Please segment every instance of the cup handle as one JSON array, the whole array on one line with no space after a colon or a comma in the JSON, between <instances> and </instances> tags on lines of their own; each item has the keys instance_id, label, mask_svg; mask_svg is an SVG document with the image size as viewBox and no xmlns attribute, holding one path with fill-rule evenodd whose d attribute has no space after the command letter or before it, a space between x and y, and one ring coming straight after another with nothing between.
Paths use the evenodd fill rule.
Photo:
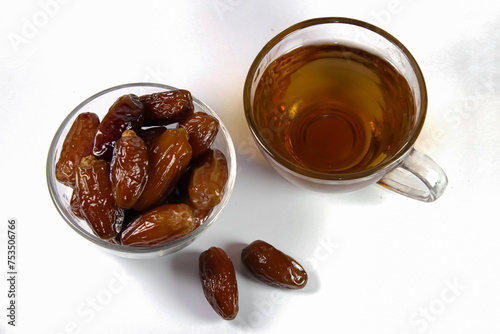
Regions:
<instances>
[{"instance_id":1,"label":"cup handle","mask_svg":"<svg viewBox=\"0 0 500 334\"><path fill-rule=\"evenodd\" d=\"M414 199L426 202L433 202L442 195L448 184L448 180L446 175L442 168L438 165L428 156L414 149L412 149L404 161L397 167L377 182L382 186L398 193Z\"/></svg>"}]
</instances>

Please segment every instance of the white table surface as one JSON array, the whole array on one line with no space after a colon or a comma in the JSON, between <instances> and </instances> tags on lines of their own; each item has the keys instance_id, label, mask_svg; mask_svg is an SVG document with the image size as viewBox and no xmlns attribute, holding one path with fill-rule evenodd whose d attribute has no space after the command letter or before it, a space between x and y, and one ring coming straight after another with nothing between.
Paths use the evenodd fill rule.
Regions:
<instances>
[{"instance_id":1,"label":"white table surface","mask_svg":"<svg viewBox=\"0 0 500 334\"><path fill-rule=\"evenodd\" d=\"M0 333L286 333L321 332L349 334L500 333L500 222L498 211L500 204L500 2L491 0L461 1L398 0L334 1L220 0L180 1L108 1L31 0L2 2L0 6L1 185L0 268L6 277L7 220L12 217L18 219L18 273L16 327L7 326L7 280L0 278ZM375 185L351 194L320 194L298 188L279 177L258 153L243 116L242 90L247 70L261 47L276 34L301 20L325 16L343 16L369 21L390 32L410 49L422 68L428 86L429 104L427 121L415 147L430 155L448 173L449 187L439 200L430 204L404 198ZM191 246L174 255L147 261L130 260L112 256L83 240L60 218L49 196L45 177L46 155L53 135L62 120L77 104L96 92L115 85L141 81L159 82L187 89L219 113L233 137L238 159L238 175L232 198L217 222ZM282 291L257 282L246 273L239 259L242 246L256 239L264 239L296 258L310 273L309 285L301 291ZM235 263L240 294L240 313L234 321L224 321L213 312L202 293L197 270L198 255L211 246L223 247Z\"/></svg>"}]
</instances>

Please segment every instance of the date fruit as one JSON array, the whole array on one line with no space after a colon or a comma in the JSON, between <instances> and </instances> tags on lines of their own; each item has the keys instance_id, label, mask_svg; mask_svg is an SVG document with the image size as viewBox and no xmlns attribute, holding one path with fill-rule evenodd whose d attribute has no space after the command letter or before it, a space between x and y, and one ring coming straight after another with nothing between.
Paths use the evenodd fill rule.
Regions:
<instances>
[{"instance_id":1,"label":"date fruit","mask_svg":"<svg viewBox=\"0 0 500 334\"><path fill-rule=\"evenodd\" d=\"M254 276L260 280L272 286L293 289L301 289L306 285L308 278L307 274L303 267L295 260L269 244L261 240L256 240L242 250L241 257L242 261Z\"/></svg>"},{"instance_id":2,"label":"date fruit","mask_svg":"<svg viewBox=\"0 0 500 334\"><path fill-rule=\"evenodd\" d=\"M134 205L144 189L147 180L148 172L148 151L142 139L132 130L125 130L120 138L116 143L111 164L111 177L113 196L118 206L125 209L129 209Z\"/></svg>"},{"instance_id":3,"label":"date fruit","mask_svg":"<svg viewBox=\"0 0 500 334\"><path fill-rule=\"evenodd\" d=\"M76 185L75 192L80 205L80 212L96 235L103 239L108 240L115 238L120 231L124 218L124 210L116 205L112 193L112 189L110 177L110 170L109 163L104 160L97 160L94 156L90 155L83 158L76 171Z\"/></svg>"},{"instance_id":4,"label":"date fruit","mask_svg":"<svg viewBox=\"0 0 500 334\"><path fill-rule=\"evenodd\" d=\"M56 179L60 182L70 187L74 188L76 184L75 177L75 172L82 158L91 154L92 152L94 139L99 123L99 119L96 114L87 112L78 115L65 138L62 147L60 157L56 164L55 171Z\"/></svg>"},{"instance_id":5,"label":"date fruit","mask_svg":"<svg viewBox=\"0 0 500 334\"><path fill-rule=\"evenodd\" d=\"M139 97L133 94L129 94L120 97L116 100L102 120L97 130L94 141L93 153L96 158L103 159L110 161L116 141L120 138L123 132L128 129L132 129L137 133L139 132L144 121L144 107L139 100Z\"/></svg>"},{"instance_id":6,"label":"date fruit","mask_svg":"<svg viewBox=\"0 0 500 334\"><path fill-rule=\"evenodd\" d=\"M214 117L208 114L201 112L196 112L179 125L179 127L184 127L188 131L189 137L189 141L193 150L193 159L194 159L207 151L214 141L219 129L219 121Z\"/></svg>"},{"instance_id":7,"label":"date fruit","mask_svg":"<svg viewBox=\"0 0 500 334\"><path fill-rule=\"evenodd\" d=\"M186 204L166 204L141 214L132 221L123 231L121 237L121 244L132 246L149 246L156 245L172 241L182 237L192 232L195 228L195 224L192 210Z\"/></svg>"},{"instance_id":8,"label":"date fruit","mask_svg":"<svg viewBox=\"0 0 500 334\"><path fill-rule=\"evenodd\" d=\"M224 190L228 177L228 169L226 157L224 155L220 150L214 149L208 151L195 162L193 168L188 187L189 198L195 207L201 210L211 209L220 203L224 194Z\"/></svg>"},{"instance_id":9,"label":"date fruit","mask_svg":"<svg viewBox=\"0 0 500 334\"><path fill-rule=\"evenodd\" d=\"M194 111L194 107L192 97L190 92L186 90L176 90L174 91L167 91L140 96L140 102L144 105L145 111L145 125L166 125L183 121L191 115Z\"/></svg>"},{"instance_id":10,"label":"date fruit","mask_svg":"<svg viewBox=\"0 0 500 334\"><path fill-rule=\"evenodd\" d=\"M238 290L235 271L232 262L223 249L216 247L212 247L200 254L199 261L199 270L201 283L204 294L208 302L219 316L226 320L231 320L235 318L239 311L238 296Z\"/></svg>"},{"instance_id":11,"label":"date fruit","mask_svg":"<svg viewBox=\"0 0 500 334\"><path fill-rule=\"evenodd\" d=\"M158 204L166 198L174 188L177 182L187 167L190 161L192 153L191 147L188 141L188 135L186 130L182 128L180 129L167 129L159 138L149 156L149 173L146 185L141 195L134 206L134 210L141 212L149 209Z\"/></svg>"}]
</instances>

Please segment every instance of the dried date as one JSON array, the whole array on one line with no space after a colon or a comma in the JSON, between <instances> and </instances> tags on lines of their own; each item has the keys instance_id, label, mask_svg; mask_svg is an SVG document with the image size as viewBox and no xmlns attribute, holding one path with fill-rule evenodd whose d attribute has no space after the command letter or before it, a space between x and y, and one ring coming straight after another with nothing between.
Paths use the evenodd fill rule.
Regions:
<instances>
[{"instance_id":1,"label":"dried date","mask_svg":"<svg viewBox=\"0 0 500 334\"><path fill-rule=\"evenodd\" d=\"M76 186L75 190L80 206L80 212L96 235L103 239L108 240L113 239L120 232L124 217L124 211L116 205L112 193L112 189L110 177L110 170L109 163L104 160L98 160L91 155L83 158L77 169L76 176Z\"/></svg>"},{"instance_id":2,"label":"dried date","mask_svg":"<svg viewBox=\"0 0 500 334\"><path fill-rule=\"evenodd\" d=\"M116 143L111 164L111 176L113 196L118 206L127 209L131 208L136 202L143 190L146 183L149 169L148 160L148 151L142 139L132 130L125 130L120 138Z\"/></svg>"},{"instance_id":3,"label":"dried date","mask_svg":"<svg viewBox=\"0 0 500 334\"><path fill-rule=\"evenodd\" d=\"M56 164L55 171L56 179L60 182L70 187L74 188L76 183L75 178L75 172L82 158L91 154L92 152L94 139L99 123L99 119L97 115L93 113L83 113L77 116L64 140L59 159Z\"/></svg>"},{"instance_id":4,"label":"dried date","mask_svg":"<svg viewBox=\"0 0 500 334\"><path fill-rule=\"evenodd\" d=\"M224 194L224 190L228 177L228 169L226 157L224 155L220 150L214 149L208 151L195 162L188 187L188 191L190 200L197 209L204 210L211 209L220 203Z\"/></svg>"},{"instance_id":5,"label":"dried date","mask_svg":"<svg viewBox=\"0 0 500 334\"><path fill-rule=\"evenodd\" d=\"M191 147L188 141L188 135L186 129L167 129L158 140L150 153L149 160L149 173L145 188L133 208L137 211L145 211L162 202L171 192L187 167L190 161L192 153Z\"/></svg>"},{"instance_id":6,"label":"dried date","mask_svg":"<svg viewBox=\"0 0 500 334\"><path fill-rule=\"evenodd\" d=\"M192 97L190 92L186 90L176 90L174 91L167 91L140 96L140 100L145 109L145 125L166 125L183 121L194 112L194 107Z\"/></svg>"},{"instance_id":7,"label":"dried date","mask_svg":"<svg viewBox=\"0 0 500 334\"><path fill-rule=\"evenodd\" d=\"M102 120L97 130L94 141L93 153L97 158L109 161L111 158L115 144L125 130L130 129L139 132L144 121L144 107L139 100L139 97L133 94L129 94L120 97L116 100Z\"/></svg>"},{"instance_id":8,"label":"dried date","mask_svg":"<svg viewBox=\"0 0 500 334\"><path fill-rule=\"evenodd\" d=\"M232 320L237 316L239 309L237 280L233 264L227 254L220 248L216 247L212 247L200 254L199 261L199 271L202 288L205 296L208 302L219 316L226 320Z\"/></svg>"},{"instance_id":9,"label":"dried date","mask_svg":"<svg viewBox=\"0 0 500 334\"><path fill-rule=\"evenodd\" d=\"M307 273L301 265L291 257L285 254L271 245L261 240L256 240L242 250L241 257L242 261L254 276L260 280L272 286L293 289L301 289L306 285L308 278Z\"/></svg>"},{"instance_id":10,"label":"dried date","mask_svg":"<svg viewBox=\"0 0 500 334\"><path fill-rule=\"evenodd\" d=\"M188 131L189 137L189 141L193 150L193 159L194 159L207 151L215 139L219 130L219 121L214 116L201 112L196 112L178 126L183 127Z\"/></svg>"},{"instance_id":11,"label":"dried date","mask_svg":"<svg viewBox=\"0 0 500 334\"><path fill-rule=\"evenodd\" d=\"M121 244L132 246L149 246L156 245L172 241L182 237L192 232L195 228L195 224L192 210L186 204L166 204L141 214L132 221L123 231L121 237Z\"/></svg>"}]
</instances>

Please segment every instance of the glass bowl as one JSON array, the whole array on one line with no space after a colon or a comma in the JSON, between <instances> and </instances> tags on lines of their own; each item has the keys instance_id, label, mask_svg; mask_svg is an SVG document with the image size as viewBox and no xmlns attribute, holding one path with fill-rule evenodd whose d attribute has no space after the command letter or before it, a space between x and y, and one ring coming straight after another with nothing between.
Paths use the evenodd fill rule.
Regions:
<instances>
[{"instance_id":1,"label":"glass bowl","mask_svg":"<svg viewBox=\"0 0 500 334\"><path fill-rule=\"evenodd\" d=\"M228 202L234 186L236 175L236 157L233 143L229 133L222 121L214 111L204 103L193 96L194 112L201 111L211 115L219 120L220 128L212 147L218 149L224 153L227 159L229 172L223 198L220 204L216 206L202 225L186 236L170 242L159 245L145 247L127 246L108 242L95 235L85 221L78 218L74 215L70 207L70 201L73 189L57 181L55 175L55 165L58 160L64 140L71 126L78 115L84 112L93 112L98 115L101 120L118 97L127 94L144 95L164 91L178 90L178 88L156 83L131 83L110 88L91 96L80 104L65 118L55 134L49 149L47 160L46 173L49 192L54 204L64 221L81 236L104 250L116 255L124 257L141 259L158 257L176 252L189 245L212 225Z\"/></svg>"}]
</instances>

